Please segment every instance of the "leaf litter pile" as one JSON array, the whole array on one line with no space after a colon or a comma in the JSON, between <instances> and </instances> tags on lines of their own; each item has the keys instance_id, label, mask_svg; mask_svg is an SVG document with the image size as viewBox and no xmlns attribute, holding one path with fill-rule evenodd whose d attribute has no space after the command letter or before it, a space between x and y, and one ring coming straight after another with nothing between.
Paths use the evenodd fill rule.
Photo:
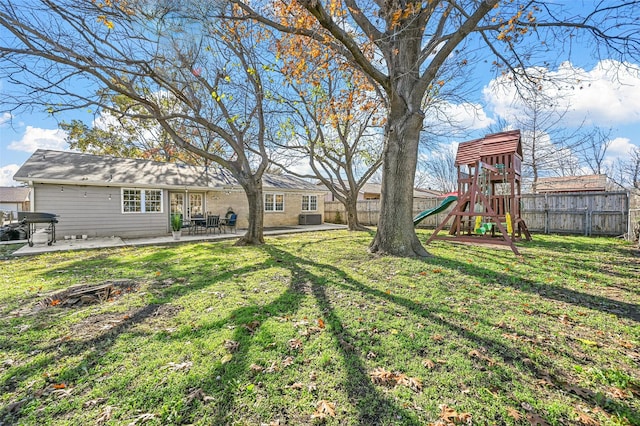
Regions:
<instances>
[{"instance_id":1,"label":"leaf litter pile","mask_svg":"<svg viewBox=\"0 0 640 426\"><path fill-rule=\"evenodd\" d=\"M443 244L428 245L433 258L403 259L367 255L370 234L335 231L269 239L264 247L233 247L231 242L64 253L4 260L2 273L12 277L12 283L0 297L0 424L106 424L404 425L640 425L640 284L640 256L636 249L617 240L574 237L535 236L534 241L522 245L520 259L504 249Z\"/></svg>"}]
</instances>

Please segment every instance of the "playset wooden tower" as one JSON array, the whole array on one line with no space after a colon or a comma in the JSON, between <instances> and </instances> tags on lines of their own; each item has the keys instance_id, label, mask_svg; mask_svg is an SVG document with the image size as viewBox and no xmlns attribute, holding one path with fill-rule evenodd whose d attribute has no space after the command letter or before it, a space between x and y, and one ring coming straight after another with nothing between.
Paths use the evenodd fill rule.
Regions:
<instances>
[{"instance_id":1,"label":"playset wooden tower","mask_svg":"<svg viewBox=\"0 0 640 426\"><path fill-rule=\"evenodd\" d=\"M521 180L522 152L520 130L515 130L487 135L483 138L462 143L458 147L455 163L458 176L458 202L441 224L437 227L427 243L435 239L454 240L465 242L509 245L515 254L519 253L513 241L524 238L530 241L531 237L524 221L520 216ZM437 236L452 219L448 236Z\"/></svg>"}]
</instances>

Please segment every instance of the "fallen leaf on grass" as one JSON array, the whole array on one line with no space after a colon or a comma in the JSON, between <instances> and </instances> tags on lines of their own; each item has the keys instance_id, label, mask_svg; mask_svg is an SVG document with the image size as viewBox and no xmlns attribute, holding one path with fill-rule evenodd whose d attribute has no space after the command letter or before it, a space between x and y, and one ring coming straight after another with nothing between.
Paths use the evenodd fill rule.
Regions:
<instances>
[{"instance_id":1,"label":"fallen leaf on grass","mask_svg":"<svg viewBox=\"0 0 640 426\"><path fill-rule=\"evenodd\" d=\"M422 389L421 379L409 377L404 374L386 371L384 368L378 367L373 370L369 375L373 383L389 387L394 387L399 384L408 387L416 392L420 392Z\"/></svg>"},{"instance_id":2,"label":"fallen leaf on grass","mask_svg":"<svg viewBox=\"0 0 640 426\"><path fill-rule=\"evenodd\" d=\"M96 425L100 426L104 424L110 420L112 415L113 409L116 407L109 406L105 406L101 414L96 420Z\"/></svg>"},{"instance_id":3,"label":"fallen leaf on grass","mask_svg":"<svg viewBox=\"0 0 640 426\"><path fill-rule=\"evenodd\" d=\"M101 404L107 400L107 398L98 398L96 399L95 399L87 401L83 404L83 408L88 408Z\"/></svg>"},{"instance_id":4,"label":"fallen leaf on grass","mask_svg":"<svg viewBox=\"0 0 640 426\"><path fill-rule=\"evenodd\" d=\"M133 421L128 424L128 426L135 426L139 424L144 423L155 418L155 414L149 413L144 413L135 418Z\"/></svg>"},{"instance_id":5,"label":"fallen leaf on grass","mask_svg":"<svg viewBox=\"0 0 640 426\"><path fill-rule=\"evenodd\" d=\"M304 387L303 383L299 382L296 382L291 385L286 387L293 390L299 390L303 388Z\"/></svg>"},{"instance_id":6,"label":"fallen leaf on grass","mask_svg":"<svg viewBox=\"0 0 640 426\"><path fill-rule=\"evenodd\" d=\"M252 334L254 333L256 329L260 326L260 322L256 320L242 326L245 328Z\"/></svg>"},{"instance_id":7,"label":"fallen leaf on grass","mask_svg":"<svg viewBox=\"0 0 640 426\"><path fill-rule=\"evenodd\" d=\"M318 327L322 329L323 329L325 328L325 324L323 320L319 318L317 321L318 323Z\"/></svg>"},{"instance_id":8,"label":"fallen leaf on grass","mask_svg":"<svg viewBox=\"0 0 640 426\"><path fill-rule=\"evenodd\" d=\"M578 419L577 419L580 424L586 426L599 426L600 422L596 420L584 413L578 413Z\"/></svg>"},{"instance_id":9,"label":"fallen leaf on grass","mask_svg":"<svg viewBox=\"0 0 640 426\"><path fill-rule=\"evenodd\" d=\"M249 367L252 372L262 372L264 369L265 368L261 366L256 364L251 364L250 367Z\"/></svg>"},{"instance_id":10,"label":"fallen leaf on grass","mask_svg":"<svg viewBox=\"0 0 640 426\"><path fill-rule=\"evenodd\" d=\"M291 349L296 350L301 350L303 345L302 346L302 342L298 339L291 339L288 341L288 345Z\"/></svg>"},{"instance_id":11,"label":"fallen leaf on grass","mask_svg":"<svg viewBox=\"0 0 640 426\"><path fill-rule=\"evenodd\" d=\"M174 371L187 371L193 366L193 362L187 361L182 363L176 363L170 362L164 367L170 369Z\"/></svg>"},{"instance_id":12,"label":"fallen leaf on grass","mask_svg":"<svg viewBox=\"0 0 640 426\"><path fill-rule=\"evenodd\" d=\"M459 413L445 404L440 406L441 411L440 414L440 418L444 421L446 425L465 424L471 424L472 417L470 413Z\"/></svg>"},{"instance_id":13,"label":"fallen leaf on grass","mask_svg":"<svg viewBox=\"0 0 640 426\"><path fill-rule=\"evenodd\" d=\"M199 388L192 390L187 396L187 405L191 403L194 400L199 400L204 402L208 402L214 400L214 398L205 394L203 390L200 388Z\"/></svg>"},{"instance_id":14,"label":"fallen leaf on grass","mask_svg":"<svg viewBox=\"0 0 640 426\"><path fill-rule=\"evenodd\" d=\"M277 364L277 362L273 361L270 366L265 369L265 373L270 373L268 374L274 373L278 371L280 371L280 367Z\"/></svg>"},{"instance_id":15,"label":"fallen leaf on grass","mask_svg":"<svg viewBox=\"0 0 640 426\"><path fill-rule=\"evenodd\" d=\"M331 417L335 417L335 404L332 403L325 400L320 400L317 404L315 412L311 416L312 419L325 419L329 416Z\"/></svg>"},{"instance_id":16,"label":"fallen leaf on grass","mask_svg":"<svg viewBox=\"0 0 640 426\"><path fill-rule=\"evenodd\" d=\"M486 362L491 366L495 365L495 361L492 358L488 357L476 350L473 350L469 352L469 356L472 358L476 358L478 359Z\"/></svg>"},{"instance_id":17,"label":"fallen leaf on grass","mask_svg":"<svg viewBox=\"0 0 640 426\"><path fill-rule=\"evenodd\" d=\"M287 367L293 364L294 364L294 358L290 356L288 356L282 361L282 365L283 367Z\"/></svg>"},{"instance_id":18,"label":"fallen leaf on grass","mask_svg":"<svg viewBox=\"0 0 640 426\"><path fill-rule=\"evenodd\" d=\"M233 356L232 354L227 354L221 359L221 363L224 364L225 364L232 360Z\"/></svg>"},{"instance_id":19,"label":"fallen leaf on grass","mask_svg":"<svg viewBox=\"0 0 640 426\"><path fill-rule=\"evenodd\" d=\"M440 342L444 341L444 336L443 336L439 334L435 334L431 336L431 340L435 342Z\"/></svg>"},{"instance_id":20,"label":"fallen leaf on grass","mask_svg":"<svg viewBox=\"0 0 640 426\"><path fill-rule=\"evenodd\" d=\"M551 426L546 421L546 420L541 417L536 413L531 412L526 415L527 420L528 420L531 425L532 426Z\"/></svg>"},{"instance_id":21,"label":"fallen leaf on grass","mask_svg":"<svg viewBox=\"0 0 640 426\"><path fill-rule=\"evenodd\" d=\"M224 345L224 346L229 352L233 352L232 353L237 351L239 347L239 342L231 340L225 340Z\"/></svg>"},{"instance_id":22,"label":"fallen leaf on grass","mask_svg":"<svg viewBox=\"0 0 640 426\"><path fill-rule=\"evenodd\" d=\"M507 415L516 421L519 421L523 417L521 413L519 411L512 407L507 407Z\"/></svg>"},{"instance_id":23,"label":"fallen leaf on grass","mask_svg":"<svg viewBox=\"0 0 640 426\"><path fill-rule=\"evenodd\" d=\"M373 370L370 374L371 379L373 383L386 386L393 387L397 384L397 374L387 371L382 368L378 367Z\"/></svg>"},{"instance_id":24,"label":"fallen leaf on grass","mask_svg":"<svg viewBox=\"0 0 640 426\"><path fill-rule=\"evenodd\" d=\"M67 387L65 383L61 383L57 384L53 384L53 389L65 389Z\"/></svg>"},{"instance_id":25,"label":"fallen leaf on grass","mask_svg":"<svg viewBox=\"0 0 640 426\"><path fill-rule=\"evenodd\" d=\"M432 369L434 369L436 365L431 359L424 359L422 362L423 366L431 370Z\"/></svg>"},{"instance_id":26,"label":"fallen leaf on grass","mask_svg":"<svg viewBox=\"0 0 640 426\"><path fill-rule=\"evenodd\" d=\"M626 399L631 397L632 395L626 391L620 388L616 387L613 387L609 388L608 393L610 395L615 399Z\"/></svg>"},{"instance_id":27,"label":"fallen leaf on grass","mask_svg":"<svg viewBox=\"0 0 640 426\"><path fill-rule=\"evenodd\" d=\"M407 387L408 387L415 392L420 392L422 389L422 385L421 380L417 378L413 378L404 376L399 381L399 383Z\"/></svg>"},{"instance_id":28,"label":"fallen leaf on grass","mask_svg":"<svg viewBox=\"0 0 640 426\"><path fill-rule=\"evenodd\" d=\"M626 341L621 340L617 342L623 347L629 349L633 349L634 347L634 346L631 342L627 341Z\"/></svg>"}]
</instances>

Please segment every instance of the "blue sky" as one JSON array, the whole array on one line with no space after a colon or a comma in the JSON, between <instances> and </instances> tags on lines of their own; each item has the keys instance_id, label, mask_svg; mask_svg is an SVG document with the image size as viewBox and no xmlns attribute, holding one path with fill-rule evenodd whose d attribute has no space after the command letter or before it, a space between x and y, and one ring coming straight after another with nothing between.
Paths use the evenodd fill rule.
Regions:
<instances>
[{"instance_id":1,"label":"blue sky","mask_svg":"<svg viewBox=\"0 0 640 426\"><path fill-rule=\"evenodd\" d=\"M609 161L626 157L631 147L640 146L640 68L637 63L622 69L606 59L596 62L585 55L576 55L574 50L573 63L567 63L549 71L566 76L575 76L581 83L564 89L562 98L568 109L565 121L569 127L583 122L612 130L611 135L612 142L608 152ZM0 186L18 185L11 178L22 163L38 148L63 150L67 148L64 132L58 129L58 122L80 119L90 124L94 117L84 111L67 112L52 117L45 112L32 111L13 114L0 113ZM513 90L508 89L500 94L488 90L494 76L481 66L469 69L470 87L474 87L468 104L447 104L446 113L474 132L474 137L487 133L487 127L500 116L507 117L517 112L513 104ZM0 92L9 93L17 88L0 79Z\"/></svg>"}]
</instances>

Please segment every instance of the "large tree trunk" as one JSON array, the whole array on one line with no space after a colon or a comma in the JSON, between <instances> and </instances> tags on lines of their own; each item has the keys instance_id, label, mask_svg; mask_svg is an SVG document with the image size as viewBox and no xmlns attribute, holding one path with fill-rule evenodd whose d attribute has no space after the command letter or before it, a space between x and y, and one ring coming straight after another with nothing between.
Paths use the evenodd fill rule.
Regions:
<instances>
[{"instance_id":1,"label":"large tree trunk","mask_svg":"<svg viewBox=\"0 0 640 426\"><path fill-rule=\"evenodd\" d=\"M364 231L368 229L365 226L361 225L358 218L357 205L357 192L355 195L347 196L344 204L346 212L348 229L351 231Z\"/></svg>"},{"instance_id":2,"label":"large tree trunk","mask_svg":"<svg viewBox=\"0 0 640 426\"><path fill-rule=\"evenodd\" d=\"M246 194L249 207L249 219L247 233L237 241L236 245L242 246L247 245L259 245L264 243L264 214L262 182L261 178L254 179L250 178L240 182Z\"/></svg>"},{"instance_id":3,"label":"large tree trunk","mask_svg":"<svg viewBox=\"0 0 640 426\"><path fill-rule=\"evenodd\" d=\"M425 257L429 255L418 239L414 229L412 213L413 209L413 185L416 171L419 137L424 117L418 106L413 108L402 102L393 102L390 112L386 137L383 163L380 216L377 233L369 248L372 253L388 254L405 257Z\"/></svg>"}]
</instances>

